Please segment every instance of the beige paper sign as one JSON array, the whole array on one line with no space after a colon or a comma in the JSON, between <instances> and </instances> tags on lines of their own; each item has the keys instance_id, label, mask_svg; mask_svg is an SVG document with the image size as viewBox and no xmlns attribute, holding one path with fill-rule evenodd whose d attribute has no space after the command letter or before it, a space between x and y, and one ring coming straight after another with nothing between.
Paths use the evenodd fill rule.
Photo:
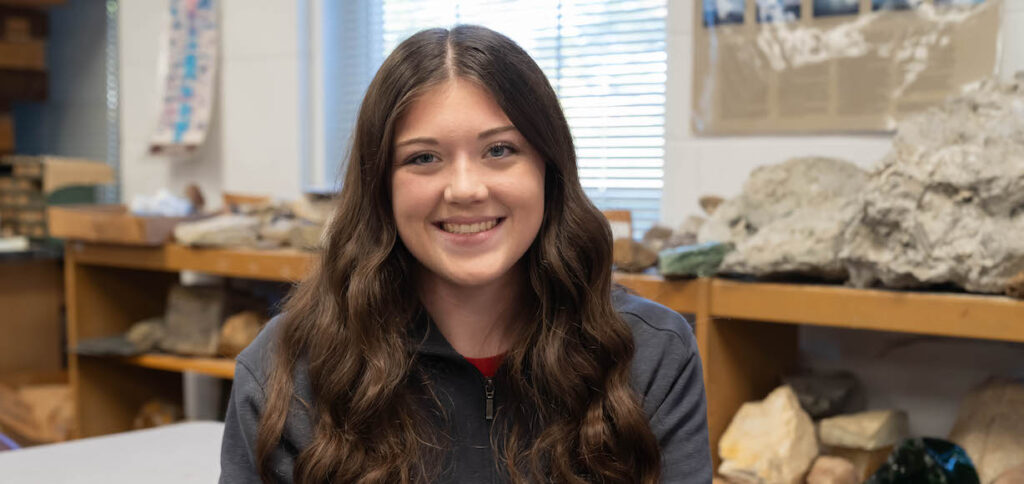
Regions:
<instances>
[{"instance_id":1,"label":"beige paper sign","mask_svg":"<svg viewBox=\"0 0 1024 484\"><path fill-rule=\"evenodd\" d=\"M1001 0L696 0L692 126L697 135L776 133L874 131L893 130L901 117L940 103L964 86L993 75L997 62Z\"/></svg>"}]
</instances>

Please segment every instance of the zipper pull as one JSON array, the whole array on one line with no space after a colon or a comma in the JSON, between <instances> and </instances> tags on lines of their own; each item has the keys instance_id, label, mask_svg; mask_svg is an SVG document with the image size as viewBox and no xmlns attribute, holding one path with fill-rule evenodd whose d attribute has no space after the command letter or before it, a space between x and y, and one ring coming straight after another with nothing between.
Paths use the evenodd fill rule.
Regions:
<instances>
[{"instance_id":1,"label":"zipper pull","mask_svg":"<svg viewBox=\"0 0 1024 484\"><path fill-rule=\"evenodd\" d=\"M493 399L494 401L494 387L493 378L487 377L489 378L485 378L485 419L488 421L492 421L494 416Z\"/></svg>"}]
</instances>

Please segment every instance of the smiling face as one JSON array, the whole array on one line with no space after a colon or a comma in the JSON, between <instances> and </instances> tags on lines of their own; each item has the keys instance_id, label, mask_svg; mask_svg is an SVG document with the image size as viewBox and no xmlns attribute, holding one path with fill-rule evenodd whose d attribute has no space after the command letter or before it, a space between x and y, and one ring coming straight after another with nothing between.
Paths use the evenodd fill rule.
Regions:
<instances>
[{"instance_id":1,"label":"smiling face","mask_svg":"<svg viewBox=\"0 0 1024 484\"><path fill-rule=\"evenodd\" d=\"M511 270L531 245L539 230L544 212L544 164L539 155L518 131L488 92L473 81L454 78L430 89L417 98L397 124L394 140L394 165L391 188L393 211L400 239L426 270L423 275L461 286L480 286L511 278Z\"/></svg>"}]
</instances>

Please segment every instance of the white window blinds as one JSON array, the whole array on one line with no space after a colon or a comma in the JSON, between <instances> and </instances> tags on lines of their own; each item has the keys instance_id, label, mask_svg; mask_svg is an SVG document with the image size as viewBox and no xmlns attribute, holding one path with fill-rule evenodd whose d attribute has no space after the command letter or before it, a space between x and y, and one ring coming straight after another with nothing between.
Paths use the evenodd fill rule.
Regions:
<instances>
[{"instance_id":1,"label":"white window blinds","mask_svg":"<svg viewBox=\"0 0 1024 484\"><path fill-rule=\"evenodd\" d=\"M382 59L401 41L423 28L461 24L478 24L497 30L518 42L541 66L559 96L575 140L581 179L586 192L600 209L623 209L632 211L634 235L638 237L659 218L663 170L666 63L665 40L666 0L496 0L474 1L440 0L368 0L334 2L323 2L324 84L337 91L325 97L324 128L335 134L325 136L327 173L343 158L351 126L362 93Z\"/></svg>"}]
</instances>

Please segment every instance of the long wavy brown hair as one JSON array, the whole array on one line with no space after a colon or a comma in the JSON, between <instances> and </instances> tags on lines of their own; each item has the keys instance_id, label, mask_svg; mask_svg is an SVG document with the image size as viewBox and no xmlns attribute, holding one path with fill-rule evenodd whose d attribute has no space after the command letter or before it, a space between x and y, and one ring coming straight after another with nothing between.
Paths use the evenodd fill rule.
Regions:
<instances>
[{"instance_id":1,"label":"long wavy brown hair","mask_svg":"<svg viewBox=\"0 0 1024 484\"><path fill-rule=\"evenodd\" d=\"M455 76L477 82L491 93L510 120L546 162L544 218L537 237L521 261L528 275L527 302L534 323L521 326L505 359L502 384L508 397L497 413L492 441L499 467L512 482L549 482L654 483L660 472L660 450L637 397L630 387L630 364L635 351L631 331L612 306L611 237L607 222L581 189L571 134L555 93L537 64L512 39L476 25L422 31L400 44L384 62L367 91L358 116L338 207L327 229L324 248L310 275L291 293L277 332L257 442L258 466L264 481L271 481L270 452L280 444L289 408L307 412L315 429L309 445L298 453L293 477L296 482L428 482L436 475L445 446L428 416L444 415L431 394L429 379L418 369L410 326L424 310L410 276L418 265L398 236L390 201L393 137L397 120L420 93ZM314 401L299 402L294 391L295 372L302 369L306 363Z\"/></svg>"}]
</instances>

